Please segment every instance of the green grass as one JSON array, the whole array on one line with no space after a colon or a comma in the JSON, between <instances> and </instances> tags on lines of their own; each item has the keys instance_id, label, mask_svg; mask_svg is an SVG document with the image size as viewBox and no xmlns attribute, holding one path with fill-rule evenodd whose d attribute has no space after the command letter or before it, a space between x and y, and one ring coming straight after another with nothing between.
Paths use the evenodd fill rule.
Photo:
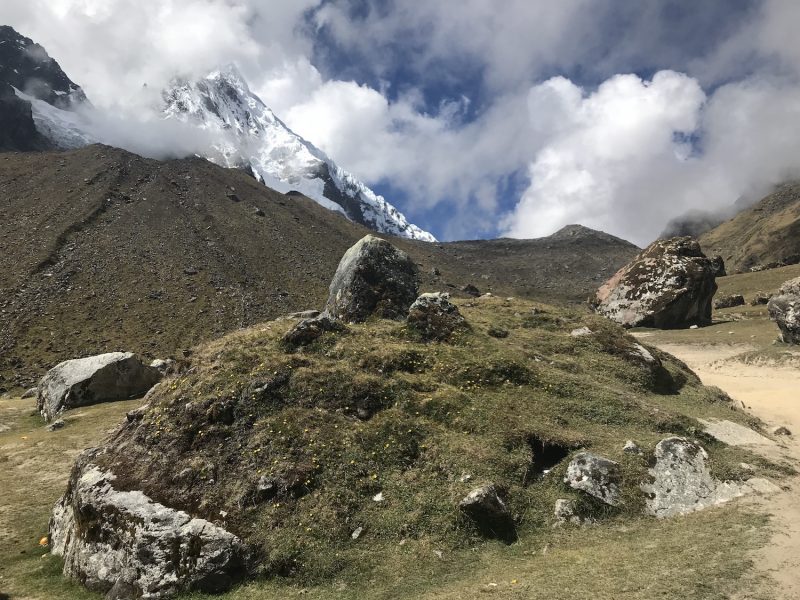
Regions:
<instances>
[{"instance_id":1,"label":"green grass","mask_svg":"<svg viewBox=\"0 0 800 600\"><path fill-rule=\"evenodd\" d=\"M634 438L647 452L668 435L699 437L710 452L713 472L727 478L745 477L738 464L758 462L752 454L705 439L697 418L725 418L752 425L750 417L732 409L721 393L704 387L681 363L657 351L674 385L665 390L664 377L630 355L636 341L615 325L587 313L494 298L460 305L471 328L446 344L420 344L398 322L375 321L329 336L302 352L290 354L280 350L279 339L292 323L273 321L197 348L189 372L162 385L141 423L128 425L119 438L131 443L123 452L112 451L101 459L118 475L118 486L140 488L157 500L223 524L261 552L261 571L256 580L224 596L228 598L282 598L301 594L319 598L469 598L489 594L525 598L720 598L747 585L748 552L764 539L764 519L734 506L662 522L641 516L642 499L637 487L647 476L648 458L623 454L624 441ZM0 512L0 527L11 529L14 542L0 551L0 589L31 597L70 598L86 594L58 577L58 560L41 557L37 542L44 533L50 508L63 489L70 461L81 447L97 443L131 403L83 409L63 432L45 433L37 418L13 412L13 430L0 435L0 452L15 469L0 469L0 506L11 507L11 513ZM532 436L572 449L586 448L622 463L624 507L607 510L562 484L566 459L542 479L530 478ZM473 488L491 481L504 490L516 521L518 540L512 545L486 538L457 510L457 502ZM553 529L552 509L556 498L575 498L584 512L600 519L594 527ZM262 475L279 483L275 497L254 499L253 486ZM761 474L780 478L786 471L761 460ZM486 334L492 326L510 331L502 340ZM574 338L568 333L585 325L595 334ZM356 526L364 529L357 541L350 537ZM380 491L384 502L371 500Z\"/></svg>"}]
</instances>

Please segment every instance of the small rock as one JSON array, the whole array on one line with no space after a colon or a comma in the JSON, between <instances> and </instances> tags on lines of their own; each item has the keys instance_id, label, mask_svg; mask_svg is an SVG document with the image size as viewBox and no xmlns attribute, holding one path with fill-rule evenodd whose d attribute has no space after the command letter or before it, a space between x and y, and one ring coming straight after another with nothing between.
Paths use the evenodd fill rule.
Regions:
<instances>
[{"instance_id":1,"label":"small rock","mask_svg":"<svg viewBox=\"0 0 800 600\"><path fill-rule=\"evenodd\" d=\"M592 334L592 331L587 327L582 327L571 331L570 335L573 337L582 337L587 336Z\"/></svg>"},{"instance_id":2,"label":"small rock","mask_svg":"<svg viewBox=\"0 0 800 600\"><path fill-rule=\"evenodd\" d=\"M699 326L697 325L691 325L689 329L694 330L700 329L699 328Z\"/></svg>"},{"instance_id":3,"label":"small rock","mask_svg":"<svg viewBox=\"0 0 800 600\"><path fill-rule=\"evenodd\" d=\"M467 284L461 288L461 291L468 295L475 297L479 297L481 294L480 290L472 284Z\"/></svg>"},{"instance_id":4,"label":"small rock","mask_svg":"<svg viewBox=\"0 0 800 600\"><path fill-rule=\"evenodd\" d=\"M564 482L574 489L584 492L598 499L611 506L621 506L622 500L620 487L621 481L621 472L619 463L588 452L582 452L575 456L568 466Z\"/></svg>"},{"instance_id":5,"label":"small rock","mask_svg":"<svg viewBox=\"0 0 800 600\"><path fill-rule=\"evenodd\" d=\"M327 332L343 332L347 328L339 321L324 313L316 317L302 320L285 334L281 340L281 344L287 351L293 351L299 348L310 344L321 337Z\"/></svg>"},{"instance_id":6,"label":"small rock","mask_svg":"<svg viewBox=\"0 0 800 600\"><path fill-rule=\"evenodd\" d=\"M384 500L384 496L382 492L379 492L379 493L373 496L372 499L375 502L383 502Z\"/></svg>"},{"instance_id":7,"label":"small rock","mask_svg":"<svg viewBox=\"0 0 800 600\"><path fill-rule=\"evenodd\" d=\"M455 305L451 303L449 294L439 292L423 294L411 305L407 319L409 329L416 332L426 341L445 341L458 329L466 326L466 322Z\"/></svg>"},{"instance_id":8,"label":"small rock","mask_svg":"<svg viewBox=\"0 0 800 600\"><path fill-rule=\"evenodd\" d=\"M46 429L51 432L56 431L62 429L66 426L66 422L62 419L58 419L49 424Z\"/></svg>"},{"instance_id":9,"label":"small rock","mask_svg":"<svg viewBox=\"0 0 800 600\"><path fill-rule=\"evenodd\" d=\"M477 524L485 535L505 539L516 539L513 518L506 504L500 496L496 487L490 484L473 490L459 502L459 508Z\"/></svg>"},{"instance_id":10,"label":"small rock","mask_svg":"<svg viewBox=\"0 0 800 600\"><path fill-rule=\"evenodd\" d=\"M173 369L176 364L174 360L170 359L155 359L150 363L150 367L158 370L162 375L166 375L169 371Z\"/></svg>"},{"instance_id":11,"label":"small rock","mask_svg":"<svg viewBox=\"0 0 800 600\"><path fill-rule=\"evenodd\" d=\"M190 266L188 266L183 269L184 274L189 276L196 275L200 272L199 271L196 267Z\"/></svg>"},{"instance_id":12,"label":"small rock","mask_svg":"<svg viewBox=\"0 0 800 600\"><path fill-rule=\"evenodd\" d=\"M353 540L357 540L361 535L363 533L364 529L363 527L358 527L351 533L351 537Z\"/></svg>"},{"instance_id":13,"label":"small rock","mask_svg":"<svg viewBox=\"0 0 800 600\"><path fill-rule=\"evenodd\" d=\"M762 292L758 292L753 298L750 303L751 306L755 306L768 305L769 302L772 296L768 294Z\"/></svg>"},{"instance_id":14,"label":"small rock","mask_svg":"<svg viewBox=\"0 0 800 600\"><path fill-rule=\"evenodd\" d=\"M499 339L503 339L508 337L509 331L505 329L492 326L488 329L487 334L492 337Z\"/></svg>"},{"instance_id":15,"label":"small rock","mask_svg":"<svg viewBox=\"0 0 800 600\"><path fill-rule=\"evenodd\" d=\"M258 207L254 207L254 213L256 216L263 217L265 216L265 212L260 208Z\"/></svg>"},{"instance_id":16,"label":"small rock","mask_svg":"<svg viewBox=\"0 0 800 600\"><path fill-rule=\"evenodd\" d=\"M746 304L743 295L738 294L733 295L717 299L714 303L714 308L718 310L723 309L736 307L740 306L744 306Z\"/></svg>"},{"instance_id":17,"label":"small rock","mask_svg":"<svg viewBox=\"0 0 800 600\"><path fill-rule=\"evenodd\" d=\"M790 430L784 426L779 426L772 429L772 434L778 436L790 436L792 435Z\"/></svg>"},{"instance_id":18,"label":"small rock","mask_svg":"<svg viewBox=\"0 0 800 600\"><path fill-rule=\"evenodd\" d=\"M629 440L624 443L623 451L630 454L634 454L638 455L643 453L641 449L633 440Z\"/></svg>"},{"instance_id":19,"label":"small rock","mask_svg":"<svg viewBox=\"0 0 800 600\"><path fill-rule=\"evenodd\" d=\"M558 523L579 522L580 520L576 513L575 501L571 499L557 499L555 502L554 515Z\"/></svg>"}]
</instances>

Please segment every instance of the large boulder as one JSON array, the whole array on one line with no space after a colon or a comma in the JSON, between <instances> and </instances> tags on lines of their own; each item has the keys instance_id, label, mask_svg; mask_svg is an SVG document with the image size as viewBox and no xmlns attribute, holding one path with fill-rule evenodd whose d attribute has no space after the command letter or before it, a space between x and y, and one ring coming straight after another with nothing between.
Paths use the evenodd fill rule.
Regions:
<instances>
[{"instance_id":1,"label":"large boulder","mask_svg":"<svg viewBox=\"0 0 800 600\"><path fill-rule=\"evenodd\" d=\"M748 494L758 494L773 493L780 489L769 481L758 478L752 478L744 482L721 481L714 478L707 463L709 458L705 450L698 443L679 437L671 437L661 441L656 445L654 466L649 471L652 481L641 485L641 489L646 495L646 513L659 518L674 517L718 505Z\"/></svg>"},{"instance_id":2,"label":"large boulder","mask_svg":"<svg viewBox=\"0 0 800 600\"><path fill-rule=\"evenodd\" d=\"M642 252L629 264L616 273L597 293L596 304L598 312L626 327L646 326L666 329L711 324L712 300L717 290L714 265L703 253L698 243L694 239L684 237L657 241Z\"/></svg>"},{"instance_id":3,"label":"large boulder","mask_svg":"<svg viewBox=\"0 0 800 600\"><path fill-rule=\"evenodd\" d=\"M443 341L448 339L456 330L465 326L466 322L456 306L450 302L450 294L437 292L435 293L425 293L415 300L409 310L407 321L409 329L419 334L422 339L428 341Z\"/></svg>"},{"instance_id":4,"label":"large boulder","mask_svg":"<svg viewBox=\"0 0 800 600\"><path fill-rule=\"evenodd\" d=\"M622 504L621 486L622 477L619 463L603 457L587 452L581 452L574 457L568 466L564 481L572 488L583 492L602 501L606 504L616 507Z\"/></svg>"},{"instance_id":5,"label":"large boulder","mask_svg":"<svg viewBox=\"0 0 800 600\"><path fill-rule=\"evenodd\" d=\"M61 363L49 371L40 382L38 388L38 408L45 420L50 421L61 411L77 407L132 398L143 395L161 379L162 375L158 368L145 365L136 355L129 353L115 352L79 359L69 360Z\"/></svg>"},{"instance_id":6,"label":"large boulder","mask_svg":"<svg viewBox=\"0 0 800 600\"><path fill-rule=\"evenodd\" d=\"M348 250L341 260L330 286L326 310L330 315L346 322L363 322L373 314L383 318L399 320L405 318L411 305L417 297L418 287L418 268L408 255L384 240L368 234Z\"/></svg>"},{"instance_id":7,"label":"large boulder","mask_svg":"<svg viewBox=\"0 0 800 600\"><path fill-rule=\"evenodd\" d=\"M92 464L93 450L81 456L73 469L66 492L56 505L51 518L49 535L52 553L64 557L64 575L81 582L90 589L115 598L164 598L184 590L215 593L227 590L247 573L249 560L247 548L239 538L218 525L157 503L140 491L124 491L115 487L115 475Z\"/></svg>"},{"instance_id":8,"label":"large boulder","mask_svg":"<svg viewBox=\"0 0 800 600\"><path fill-rule=\"evenodd\" d=\"M800 278L796 278L783 284L778 295L769 299L768 308L771 318L776 321L781 333L781 339L788 344L800 344Z\"/></svg>"}]
</instances>

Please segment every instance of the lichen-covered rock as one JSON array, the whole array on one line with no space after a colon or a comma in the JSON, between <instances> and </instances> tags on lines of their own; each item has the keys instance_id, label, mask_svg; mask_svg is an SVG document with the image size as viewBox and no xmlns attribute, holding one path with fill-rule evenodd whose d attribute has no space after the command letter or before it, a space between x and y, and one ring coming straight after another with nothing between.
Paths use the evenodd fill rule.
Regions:
<instances>
[{"instance_id":1,"label":"lichen-covered rock","mask_svg":"<svg viewBox=\"0 0 800 600\"><path fill-rule=\"evenodd\" d=\"M576 455L568 465L564 482L574 489L584 492L598 499L611 506L620 506L622 502L620 486L622 477L619 463L603 457L587 452L583 452Z\"/></svg>"},{"instance_id":2,"label":"lichen-covered rock","mask_svg":"<svg viewBox=\"0 0 800 600\"><path fill-rule=\"evenodd\" d=\"M431 341L437 340L441 341L449 338L456 330L465 326L466 322L456 306L450 302L450 296L446 293L436 292L438 293L426 293L417 298L410 307L407 319L408 327L420 335L424 340Z\"/></svg>"},{"instance_id":3,"label":"lichen-covered rock","mask_svg":"<svg viewBox=\"0 0 800 600\"><path fill-rule=\"evenodd\" d=\"M368 234L348 250L341 260L330 286L326 310L330 315L346 322L363 322L373 314L386 319L402 319L406 317L409 308L417 297L418 287L418 268L409 256L386 241Z\"/></svg>"},{"instance_id":4,"label":"lichen-covered rock","mask_svg":"<svg viewBox=\"0 0 800 600\"><path fill-rule=\"evenodd\" d=\"M576 513L576 504L574 500L570 499L556 499L554 507L554 516L557 523L563 524L568 522L578 524L580 523L580 518Z\"/></svg>"},{"instance_id":5,"label":"lichen-covered rock","mask_svg":"<svg viewBox=\"0 0 800 600\"><path fill-rule=\"evenodd\" d=\"M45 420L50 421L61 411L77 407L132 398L143 395L161 379L162 375L158 369L143 364L137 356L131 353L115 352L79 359L65 361L50 370L43 378L38 387L38 408Z\"/></svg>"},{"instance_id":6,"label":"lichen-covered rock","mask_svg":"<svg viewBox=\"0 0 800 600\"><path fill-rule=\"evenodd\" d=\"M310 344L321 337L327 332L341 332L347 329L339 320L333 318L324 313L313 318L308 318L301 321L287 332L283 337L281 341L282 345L288 350L294 350L300 347Z\"/></svg>"},{"instance_id":7,"label":"lichen-covered rock","mask_svg":"<svg viewBox=\"0 0 800 600\"><path fill-rule=\"evenodd\" d=\"M496 486L490 484L473 490L459 502L459 508L475 522L486 535L503 539L515 537L513 517L506 504L500 496Z\"/></svg>"},{"instance_id":8,"label":"lichen-covered rock","mask_svg":"<svg viewBox=\"0 0 800 600\"><path fill-rule=\"evenodd\" d=\"M646 513L660 518L671 517L686 514L724 503L748 493L764 493L771 484L765 480L755 479L743 483L733 482L725 482L714 479L707 464L708 454L699 444L680 437L673 437L662 440L657 444L655 452L655 464L649 471L653 482L642 484L641 488L646 494Z\"/></svg>"},{"instance_id":9,"label":"lichen-covered rock","mask_svg":"<svg viewBox=\"0 0 800 600\"><path fill-rule=\"evenodd\" d=\"M796 278L783 284L778 295L771 298L768 305L770 317L777 323L781 333L781 339L787 344L800 344L800 278Z\"/></svg>"},{"instance_id":10,"label":"lichen-covered rock","mask_svg":"<svg viewBox=\"0 0 800 600\"><path fill-rule=\"evenodd\" d=\"M93 465L91 451L82 456L75 466L66 492L56 505L50 523L50 545L53 553L64 558L64 574L80 582L89 589L116 597L157 599L171 596L180 591L192 590L215 593L227 590L247 573L248 551L239 538L209 521L193 518L184 512L156 503L140 491L122 491L115 488L115 475Z\"/></svg>"},{"instance_id":11,"label":"lichen-covered rock","mask_svg":"<svg viewBox=\"0 0 800 600\"><path fill-rule=\"evenodd\" d=\"M733 294L735 295L728 296L715 300L714 304L714 308L718 310L721 309L731 308L745 305L745 301L744 297L740 294Z\"/></svg>"},{"instance_id":12,"label":"lichen-covered rock","mask_svg":"<svg viewBox=\"0 0 800 600\"><path fill-rule=\"evenodd\" d=\"M714 269L711 262L702 252L698 243L690 238L674 238L667 240L660 240L652 244L602 286L597 294L596 304L598 312L626 327L646 326L667 329L709 324L711 320L712 299L717 289Z\"/></svg>"}]
</instances>

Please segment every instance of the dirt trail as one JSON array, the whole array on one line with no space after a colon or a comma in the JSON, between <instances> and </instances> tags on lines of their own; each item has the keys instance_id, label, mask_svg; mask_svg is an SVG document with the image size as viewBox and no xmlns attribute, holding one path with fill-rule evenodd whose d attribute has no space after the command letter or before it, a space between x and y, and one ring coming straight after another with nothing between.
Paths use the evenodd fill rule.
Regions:
<instances>
[{"instance_id":1,"label":"dirt trail","mask_svg":"<svg viewBox=\"0 0 800 600\"><path fill-rule=\"evenodd\" d=\"M746 365L732 358L749 348L742 346L663 344L655 342L657 346L686 362L701 378L705 384L719 387L744 405L747 411L759 417L771 427L786 426L794 436L780 439L780 445L769 450L761 447L752 450L768 454L771 459L784 459L796 464L800 462L800 369L788 367ZM756 569L772 578L763 596L777 600L800 600L800 495L800 476L788 481L783 493L756 500L771 514L774 532L770 541L755 557ZM739 600L744 600L752 596L740 596Z\"/></svg>"}]
</instances>

